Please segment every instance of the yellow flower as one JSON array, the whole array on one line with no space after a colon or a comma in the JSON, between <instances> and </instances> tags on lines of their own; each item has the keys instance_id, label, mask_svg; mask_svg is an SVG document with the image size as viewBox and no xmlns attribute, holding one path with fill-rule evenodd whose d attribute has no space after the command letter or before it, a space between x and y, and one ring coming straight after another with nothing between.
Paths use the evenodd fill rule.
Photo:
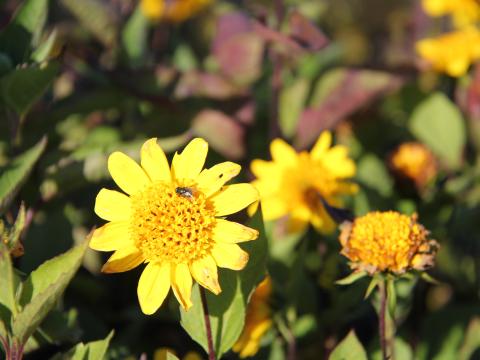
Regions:
<instances>
[{"instance_id":1,"label":"yellow flower","mask_svg":"<svg viewBox=\"0 0 480 360\"><path fill-rule=\"evenodd\" d=\"M436 38L432 38L420 40L416 45L416 49L420 56L431 64L435 71L444 72L453 77L458 77L463 75L467 72L470 64L480 60L480 32L477 28L472 26L453 32L442 35Z\"/></svg>"},{"instance_id":2,"label":"yellow flower","mask_svg":"<svg viewBox=\"0 0 480 360\"><path fill-rule=\"evenodd\" d=\"M455 25L459 27L474 23L480 19L480 6L477 0L423 0L422 3L424 9L427 14L433 17L445 16L446 15L452 15Z\"/></svg>"},{"instance_id":3,"label":"yellow flower","mask_svg":"<svg viewBox=\"0 0 480 360\"><path fill-rule=\"evenodd\" d=\"M284 141L279 139L274 140L270 146L272 161L254 160L251 165L251 170L257 178L253 183L258 189L260 193L264 220L274 220L289 214L289 231L300 231L310 222L321 232L327 233L335 230L335 224L326 211L323 205L322 200L333 206L341 206L341 195L356 193L357 186L345 180L354 176L356 169L355 164L348 156L346 147L339 145L331 147L332 137L331 132L323 132L310 153L305 151L298 153Z\"/></svg>"},{"instance_id":4,"label":"yellow flower","mask_svg":"<svg viewBox=\"0 0 480 360\"><path fill-rule=\"evenodd\" d=\"M233 347L233 351L237 352L241 358L249 357L255 355L258 351L261 339L265 333L269 330L272 324L271 311L269 304L269 299L272 292L272 285L270 277L267 276L258 286L255 290L248 305L244 328L239 338Z\"/></svg>"},{"instance_id":5,"label":"yellow flower","mask_svg":"<svg viewBox=\"0 0 480 360\"><path fill-rule=\"evenodd\" d=\"M211 0L141 0L141 9L145 16L150 19L156 21L164 19L173 22L182 22L195 15L213 1Z\"/></svg>"},{"instance_id":6,"label":"yellow flower","mask_svg":"<svg viewBox=\"0 0 480 360\"><path fill-rule=\"evenodd\" d=\"M243 183L223 186L240 172L240 166L231 162L224 162L202 171L209 146L203 139L197 138L191 141L181 154L175 153L170 169L164 153L154 138L145 142L141 150L141 166L122 152L115 152L108 158L108 169L114 181L128 195L112 190L102 189L97 196L95 206L96 214L109 222L95 231L90 242L90 248L101 251L115 251L101 270L107 273L127 271L143 263L147 264L139 280L137 293L142 311L146 314L152 314L161 306L170 288L184 309L188 310L192 305L191 299L192 277L202 286L217 294L221 291L217 276L217 267L241 270L248 262L248 255L236 243L257 239L258 231L237 223L224 220L225 216L239 211L258 199L258 192L252 185Z\"/></svg>"},{"instance_id":7,"label":"yellow flower","mask_svg":"<svg viewBox=\"0 0 480 360\"><path fill-rule=\"evenodd\" d=\"M437 170L437 166L435 157L431 151L423 144L416 142L406 142L397 147L389 157L389 165L392 171L399 177L413 182L419 188L421 188L431 181L436 176Z\"/></svg>"},{"instance_id":8,"label":"yellow flower","mask_svg":"<svg viewBox=\"0 0 480 360\"><path fill-rule=\"evenodd\" d=\"M408 216L392 211L385 212L371 212L361 217L355 219L353 223L344 224L340 238L342 248L341 253L349 259L351 268L358 271L365 271L372 275L377 272L389 272L397 274L401 274L411 269L422 270L432 266L435 254L438 248L438 242L428 239L429 232L423 226L417 222L417 215Z\"/></svg>"}]
</instances>

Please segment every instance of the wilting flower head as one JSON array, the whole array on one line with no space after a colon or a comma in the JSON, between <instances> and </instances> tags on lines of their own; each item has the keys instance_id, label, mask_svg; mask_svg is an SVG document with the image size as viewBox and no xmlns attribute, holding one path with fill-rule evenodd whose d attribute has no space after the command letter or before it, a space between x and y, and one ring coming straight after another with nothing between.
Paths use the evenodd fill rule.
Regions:
<instances>
[{"instance_id":1,"label":"wilting flower head","mask_svg":"<svg viewBox=\"0 0 480 360\"><path fill-rule=\"evenodd\" d=\"M258 286L255 290L248 305L244 328L240 337L235 344L233 348L233 351L237 352L241 358L249 357L255 355L258 351L262 337L270 328L272 324L271 311L269 304L270 297L272 292L272 287L271 278L267 276Z\"/></svg>"},{"instance_id":2,"label":"wilting flower head","mask_svg":"<svg viewBox=\"0 0 480 360\"><path fill-rule=\"evenodd\" d=\"M423 187L435 177L437 172L437 166L435 157L431 151L423 144L416 142L406 142L396 148L389 157L389 167L399 178L411 181L419 188Z\"/></svg>"},{"instance_id":3,"label":"wilting flower head","mask_svg":"<svg viewBox=\"0 0 480 360\"><path fill-rule=\"evenodd\" d=\"M436 71L443 72L453 77L458 77L463 75L467 72L470 65L480 59L480 32L474 25L460 30L445 34L435 38L430 38L421 40L416 43L416 49L420 56L431 64Z\"/></svg>"},{"instance_id":4,"label":"wilting flower head","mask_svg":"<svg viewBox=\"0 0 480 360\"><path fill-rule=\"evenodd\" d=\"M355 219L353 223L344 224L340 237L342 248L341 253L349 259L351 268L357 271L365 271L371 275L378 272L387 272L397 274L402 274L410 270L424 270L429 267L433 266L434 257L438 248L437 242L428 238L429 233L422 225L418 223L416 215L409 216L393 211L381 212L375 211Z\"/></svg>"},{"instance_id":5,"label":"wilting flower head","mask_svg":"<svg viewBox=\"0 0 480 360\"><path fill-rule=\"evenodd\" d=\"M173 22L182 22L195 15L214 0L141 0L141 9L145 16L150 19L156 21L164 19Z\"/></svg>"},{"instance_id":6,"label":"wilting flower head","mask_svg":"<svg viewBox=\"0 0 480 360\"><path fill-rule=\"evenodd\" d=\"M318 231L327 233L334 230L335 224L326 211L323 204L325 202L332 206L341 206L341 195L351 194L357 191L357 186L346 180L355 174L356 168L354 163L348 156L346 147L339 145L331 147L332 137L331 132L323 132L310 153L303 151L298 153L289 145L281 139L274 140L270 146L272 161L267 161L256 159L251 164L251 170L257 178L253 183L258 189L261 197L263 215L265 220L272 220L289 215L289 231L297 231L303 229L310 221Z\"/></svg>"},{"instance_id":7,"label":"wilting flower head","mask_svg":"<svg viewBox=\"0 0 480 360\"><path fill-rule=\"evenodd\" d=\"M97 196L95 206L96 214L109 222L95 231L90 242L90 248L101 251L115 251L103 267L102 272L111 273L127 271L141 264L146 263L138 284L138 297L142 311L146 314L152 314L160 307L169 291L170 287L183 308L188 310L192 305L191 299L192 277L202 286L217 294L221 291L217 276L217 267L241 270L248 262L248 255L236 243L257 239L258 231L237 223L224 220L225 216L239 211L258 199L257 190L250 184L223 185L239 173L240 166L231 162L224 162L202 171L209 145L201 138L193 139L180 154L176 153L170 169L164 153L154 138L145 142L141 150L141 165L123 153L115 152L108 158L108 169L114 181L126 194L112 190L102 189Z\"/></svg>"},{"instance_id":8,"label":"wilting flower head","mask_svg":"<svg viewBox=\"0 0 480 360\"><path fill-rule=\"evenodd\" d=\"M477 0L423 0L422 3L424 9L427 14L433 17L445 16L446 15L452 15L455 25L459 27L474 23L480 19L480 6Z\"/></svg>"}]
</instances>

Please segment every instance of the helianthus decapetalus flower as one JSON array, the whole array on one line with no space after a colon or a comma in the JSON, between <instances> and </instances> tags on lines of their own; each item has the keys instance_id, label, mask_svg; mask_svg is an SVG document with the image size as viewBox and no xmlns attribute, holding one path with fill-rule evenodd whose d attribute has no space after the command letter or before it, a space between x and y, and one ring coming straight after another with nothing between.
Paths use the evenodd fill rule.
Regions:
<instances>
[{"instance_id":1,"label":"helianthus decapetalus flower","mask_svg":"<svg viewBox=\"0 0 480 360\"><path fill-rule=\"evenodd\" d=\"M453 77L459 77L463 75L467 72L470 65L480 59L480 32L474 25L460 30L442 35L435 38L429 38L421 40L416 43L416 49L420 56L431 64L434 70L445 73Z\"/></svg>"},{"instance_id":2,"label":"helianthus decapetalus flower","mask_svg":"<svg viewBox=\"0 0 480 360\"><path fill-rule=\"evenodd\" d=\"M341 196L356 192L357 186L347 180L355 175L356 168L354 163L348 156L346 147L339 145L331 147L332 137L331 132L323 132L317 141L310 153L304 151L297 153L292 147L282 140L276 139L269 145L273 161L267 161L256 159L251 164L251 170L257 178L253 183L258 189L260 193L264 220L270 220L277 219L286 215L289 215L289 227L291 231L297 231L303 229L310 221L317 230L326 233L334 230L335 224L324 208L322 201L326 201L330 206L341 206Z\"/></svg>"},{"instance_id":3,"label":"helianthus decapetalus flower","mask_svg":"<svg viewBox=\"0 0 480 360\"><path fill-rule=\"evenodd\" d=\"M388 272L398 274L402 274L409 270L424 270L432 265L438 245L436 241L428 238L429 233L417 220L416 215L407 216L394 211L380 212L375 211L355 219L353 223L344 224L340 238L342 248L341 253L349 259L351 268L357 271L365 271L372 275L377 272Z\"/></svg>"},{"instance_id":4,"label":"helianthus decapetalus flower","mask_svg":"<svg viewBox=\"0 0 480 360\"><path fill-rule=\"evenodd\" d=\"M449 15L453 17L454 22L457 27L461 27L475 22L480 20L480 5L477 0L423 0L422 3L423 7L428 15L435 17Z\"/></svg>"},{"instance_id":5,"label":"helianthus decapetalus flower","mask_svg":"<svg viewBox=\"0 0 480 360\"><path fill-rule=\"evenodd\" d=\"M163 19L174 22L182 22L195 15L214 0L141 0L141 9L145 16L150 19L156 21Z\"/></svg>"},{"instance_id":6,"label":"helianthus decapetalus flower","mask_svg":"<svg viewBox=\"0 0 480 360\"><path fill-rule=\"evenodd\" d=\"M418 188L422 188L436 176L437 170L437 165L435 157L431 151L423 144L416 142L405 142L396 148L389 157L389 166L393 173L402 179L408 180L414 183Z\"/></svg>"},{"instance_id":7,"label":"helianthus decapetalus flower","mask_svg":"<svg viewBox=\"0 0 480 360\"><path fill-rule=\"evenodd\" d=\"M145 142L141 150L141 165L123 153L115 152L108 158L108 169L114 181L127 194L103 188L96 197L95 212L109 223L94 231L89 247L101 251L115 251L101 270L107 273L124 272L146 262L145 267L139 280L137 292L142 311L146 314L152 314L160 307L171 288L183 308L188 310L192 305L191 299L192 277L202 286L217 294L221 291L217 276L217 266L237 270L243 269L248 260L248 255L236 243L257 239L258 231L237 223L225 220L225 216L239 211L258 199L257 190L250 184L236 184L225 186L223 185L239 173L240 166L231 162L224 162L202 171L209 146L203 139L197 138L191 141L181 154L176 153L170 169L164 153L154 138Z\"/></svg>"},{"instance_id":8,"label":"helianthus decapetalus flower","mask_svg":"<svg viewBox=\"0 0 480 360\"><path fill-rule=\"evenodd\" d=\"M272 286L271 279L268 275L258 286L255 290L248 305L244 328L239 338L233 347L233 351L237 352L241 358L249 357L255 355L258 351L262 337L269 330L272 325L271 311L269 302L272 291Z\"/></svg>"}]
</instances>

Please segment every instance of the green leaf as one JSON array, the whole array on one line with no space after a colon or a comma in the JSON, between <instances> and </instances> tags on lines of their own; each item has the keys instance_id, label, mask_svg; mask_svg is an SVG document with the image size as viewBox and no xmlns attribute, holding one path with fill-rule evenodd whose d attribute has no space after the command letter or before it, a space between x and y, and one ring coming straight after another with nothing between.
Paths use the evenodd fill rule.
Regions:
<instances>
[{"instance_id":1,"label":"green leaf","mask_svg":"<svg viewBox=\"0 0 480 360\"><path fill-rule=\"evenodd\" d=\"M59 66L56 62L50 62L47 66L41 67L35 67L19 68L9 73L0 79L0 86L3 99L8 106L21 116L25 116L29 110L41 97L47 90L58 72Z\"/></svg>"},{"instance_id":2,"label":"green leaf","mask_svg":"<svg viewBox=\"0 0 480 360\"><path fill-rule=\"evenodd\" d=\"M115 18L113 9L111 9L107 3L96 0L84 0L80 1L76 0L59 0L79 21L83 26L87 29L101 42L106 46L113 46L117 37L117 19Z\"/></svg>"},{"instance_id":3,"label":"green leaf","mask_svg":"<svg viewBox=\"0 0 480 360\"><path fill-rule=\"evenodd\" d=\"M365 294L364 299L367 299L371 294L376 287L378 287L378 286L382 280L382 278L378 276L374 276L371 280Z\"/></svg>"},{"instance_id":4,"label":"green leaf","mask_svg":"<svg viewBox=\"0 0 480 360\"><path fill-rule=\"evenodd\" d=\"M461 360L466 360L473 359L474 354L480 347L480 318L475 316L470 322L466 331L462 345L459 350L458 359Z\"/></svg>"},{"instance_id":5,"label":"green leaf","mask_svg":"<svg viewBox=\"0 0 480 360\"><path fill-rule=\"evenodd\" d=\"M461 163L463 150L465 145L466 137L466 132L464 120L457 106L441 93L436 93L431 95L419 105L415 109L409 122L409 129L419 140L423 142L448 166L455 169L459 167Z\"/></svg>"},{"instance_id":6,"label":"green leaf","mask_svg":"<svg viewBox=\"0 0 480 360\"><path fill-rule=\"evenodd\" d=\"M386 282L386 287L388 303L388 310L389 314L392 319L395 319L395 312L397 301L397 295L395 287L395 281L392 279L387 279Z\"/></svg>"},{"instance_id":7,"label":"green leaf","mask_svg":"<svg viewBox=\"0 0 480 360\"><path fill-rule=\"evenodd\" d=\"M13 272L13 267L11 261L10 254L7 247L0 241L0 280L1 278L0 287L0 335L5 338L7 337L7 332L10 332L11 316L16 314L15 289L15 284Z\"/></svg>"},{"instance_id":8,"label":"green leaf","mask_svg":"<svg viewBox=\"0 0 480 360\"><path fill-rule=\"evenodd\" d=\"M366 352L361 343L360 343L353 330L351 330L347 336L339 343L330 355L329 360L368 360Z\"/></svg>"},{"instance_id":9,"label":"green leaf","mask_svg":"<svg viewBox=\"0 0 480 360\"><path fill-rule=\"evenodd\" d=\"M113 329L105 339L91 342L85 344L81 342L65 354L61 355L57 355L50 360L94 360L105 359L108 348L111 340L114 334Z\"/></svg>"},{"instance_id":10,"label":"green leaf","mask_svg":"<svg viewBox=\"0 0 480 360\"><path fill-rule=\"evenodd\" d=\"M88 244L88 239L81 244L73 248L65 253L47 261L33 271L23 284L19 302L23 309L13 318L13 334L22 344L26 342L28 338L35 330L55 304L73 277L80 266Z\"/></svg>"},{"instance_id":11,"label":"green leaf","mask_svg":"<svg viewBox=\"0 0 480 360\"><path fill-rule=\"evenodd\" d=\"M299 78L289 86L283 88L280 94L279 101L279 120L282 133L287 137L291 137L294 135L300 115L304 107L306 98L308 94L310 86L310 80L303 78Z\"/></svg>"},{"instance_id":12,"label":"green leaf","mask_svg":"<svg viewBox=\"0 0 480 360\"><path fill-rule=\"evenodd\" d=\"M15 14L13 19L5 29L0 34L0 47L4 53L8 53L15 63L20 63L27 59L30 47L38 41L42 32L48 13L48 4L49 0L25 0Z\"/></svg>"},{"instance_id":13,"label":"green leaf","mask_svg":"<svg viewBox=\"0 0 480 360\"><path fill-rule=\"evenodd\" d=\"M58 53L58 49L60 42L58 34L56 29L54 29L43 43L39 45L37 49L33 53L31 57L34 60L39 63L46 61L55 56L56 53Z\"/></svg>"},{"instance_id":14,"label":"green leaf","mask_svg":"<svg viewBox=\"0 0 480 360\"><path fill-rule=\"evenodd\" d=\"M147 50L148 22L140 8L138 5L136 9L130 17L122 32L122 41L125 55L131 65L135 67L141 65Z\"/></svg>"},{"instance_id":15,"label":"green leaf","mask_svg":"<svg viewBox=\"0 0 480 360\"><path fill-rule=\"evenodd\" d=\"M367 273L363 271L359 271L361 272L354 272L342 279L336 281L335 283L339 285L347 285L351 284L356 281L368 275L367 274Z\"/></svg>"},{"instance_id":16,"label":"green leaf","mask_svg":"<svg viewBox=\"0 0 480 360\"><path fill-rule=\"evenodd\" d=\"M393 185L393 181L386 168L383 161L382 161L376 156L372 154L365 154L360 160L357 167L357 177L360 182L369 188L377 191L381 196L388 197L392 195Z\"/></svg>"},{"instance_id":17,"label":"green leaf","mask_svg":"<svg viewBox=\"0 0 480 360\"><path fill-rule=\"evenodd\" d=\"M259 230L259 239L242 244L243 249L248 252L250 256L247 266L241 272L219 269L219 280L223 291L218 296L206 291L206 295L215 351L218 359L232 347L240 335L244 325L247 302L254 287L264 276L267 251L267 243L263 227L261 211L257 211L249 226ZM205 323L199 288L198 284L195 284L192 291L192 297L193 307L188 311L181 309L181 325L193 339L208 351Z\"/></svg>"},{"instance_id":18,"label":"green leaf","mask_svg":"<svg viewBox=\"0 0 480 360\"><path fill-rule=\"evenodd\" d=\"M2 214L8 206L10 202L15 196L17 192L25 181L26 180L34 165L44 150L46 145L46 138L44 138L30 149L14 159L4 167L0 169L0 214Z\"/></svg>"},{"instance_id":19,"label":"green leaf","mask_svg":"<svg viewBox=\"0 0 480 360\"><path fill-rule=\"evenodd\" d=\"M25 207L22 201L17 217L13 226L9 231L8 234L8 241L7 245L10 251L11 251L17 247L19 243L21 233L23 230L25 226Z\"/></svg>"}]
</instances>

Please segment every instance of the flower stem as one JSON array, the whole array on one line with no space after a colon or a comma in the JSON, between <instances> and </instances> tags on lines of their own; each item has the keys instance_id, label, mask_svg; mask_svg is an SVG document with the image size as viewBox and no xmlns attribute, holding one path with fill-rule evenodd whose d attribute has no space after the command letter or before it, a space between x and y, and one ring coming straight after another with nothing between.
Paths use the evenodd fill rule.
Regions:
<instances>
[{"instance_id":1,"label":"flower stem","mask_svg":"<svg viewBox=\"0 0 480 360\"><path fill-rule=\"evenodd\" d=\"M387 307L388 301L388 297L387 284L385 279L379 283L380 297L379 326L380 342L382 352L382 356L383 360L395 360L394 351L395 325L394 320L390 315L389 311Z\"/></svg>"},{"instance_id":2,"label":"flower stem","mask_svg":"<svg viewBox=\"0 0 480 360\"><path fill-rule=\"evenodd\" d=\"M209 315L208 306L206 297L205 290L204 288L200 286L200 292L203 310L206 329L206 333L208 348L208 359L211 360L215 360L216 358L215 350L213 344L213 342L211 326Z\"/></svg>"}]
</instances>

